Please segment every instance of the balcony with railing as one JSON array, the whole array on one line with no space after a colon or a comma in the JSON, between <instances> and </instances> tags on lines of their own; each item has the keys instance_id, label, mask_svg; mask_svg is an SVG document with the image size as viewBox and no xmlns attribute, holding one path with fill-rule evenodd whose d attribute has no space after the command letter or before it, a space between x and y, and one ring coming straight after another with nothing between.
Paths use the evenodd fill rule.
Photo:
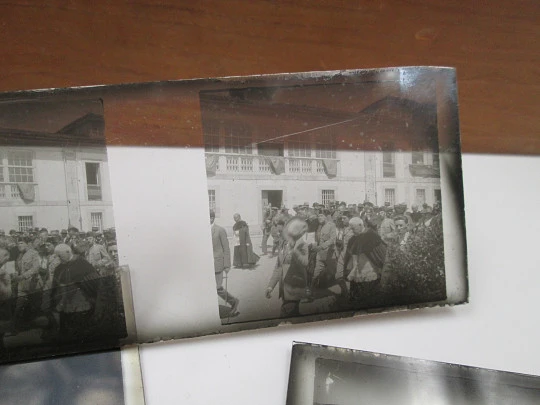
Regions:
<instances>
[{"instance_id":1,"label":"balcony with railing","mask_svg":"<svg viewBox=\"0 0 540 405\"><path fill-rule=\"evenodd\" d=\"M240 174L264 174L268 175L283 174L294 176L319 176L328 174L328 164L333 162L335 168L339 159L327 159L307 157L293 157L267 156L244 154L230 154L206 152L207 170L208 173L219 174L231 174L235 173Z\"/></svg>"},{"instance_id":2,"label":"balcony with railing","mask_svg":"<svg viewBox=\"0 0 540 405\"><path fill-rule=\"evenodd\" d=\"M97 185L87 184L87 188L88 200L91 201L101 201L102 199L102 189L100 185Z\"/></svg>"},{"instance_id":3,"label":"balcony with railing","mask_svg":"<svg viewBox=\"0 0 540 405\"><path fill-rule=\"evenodd\" d=\"M21 200L33 201L35 198L36 189L36 185L31 183L9 183L5 182L0 184L0 200L5 201L23 201Z\"/></svg>"},{"instance_id":4,"label":"balcony with railing","mask_svg":"<svg viewBox=\"0 0 540 405\"><path fill-rule=\"evenodd\" d=\"M409 171L412 177L433 178L440 178L440 168L438 165L414 164L409 164Z\"/></svg>"}]
</instances>

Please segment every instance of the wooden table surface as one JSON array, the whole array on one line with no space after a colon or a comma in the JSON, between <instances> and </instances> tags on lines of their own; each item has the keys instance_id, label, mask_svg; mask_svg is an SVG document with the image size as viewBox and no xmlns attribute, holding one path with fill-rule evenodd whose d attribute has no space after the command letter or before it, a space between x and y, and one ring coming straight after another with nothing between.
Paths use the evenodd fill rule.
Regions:
<instances>
[{"instance_id":1,"label":"wooden table surface","mask_svg":"<svg viewBox=\"0 0 540 405\"><path fill-rule=\"evenodd\" d=\"M431 0L417 1L340 1L334 0L264 1L216 0L212 1L148 0L128 1L21 0L0 2L0 91L253 74L419 65L453 66L457 68L463 152L540 154L540 126L538 117L540 110L540 0L508 1Z\"/></svg>"}]
</instances>

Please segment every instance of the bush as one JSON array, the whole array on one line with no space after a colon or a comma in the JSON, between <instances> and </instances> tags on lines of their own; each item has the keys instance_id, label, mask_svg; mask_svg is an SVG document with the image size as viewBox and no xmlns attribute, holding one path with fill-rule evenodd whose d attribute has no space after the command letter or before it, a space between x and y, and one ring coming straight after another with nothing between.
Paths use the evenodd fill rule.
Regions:
<instances>
[{"instance_id":1,"label":"bush","mask_svg":"<svg viewBox=\"0 0 540 405\"><path fill-rule=\"evenodd\" d=\"M389 247L386 261L384 290L390 300L397 304L442 300L446 299L446 291L444 261L444 250L442 222L439 217L434 217L430 226L419 228L415 233L411 234L405 245L394 244Z\"/></svg>"}]
</instances>

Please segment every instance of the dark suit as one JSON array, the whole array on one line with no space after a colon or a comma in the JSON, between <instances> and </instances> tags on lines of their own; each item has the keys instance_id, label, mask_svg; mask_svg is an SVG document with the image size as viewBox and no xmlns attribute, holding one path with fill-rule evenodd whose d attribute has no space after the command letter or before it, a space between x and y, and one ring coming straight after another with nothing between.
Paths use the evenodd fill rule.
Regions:
<instances>
[{"instance_id":1,"label":"dark suit","mask_svg":"<svg viewBox=\"0 0 540 405\"><path fill-rule=\"evenodd\" d=\"M215 224L212 224L211 228L214 262L215 275L217 291L218 296L228 303L233 306L236 302L238 300L223 288L223 272L228 270L231 265L231 259L229 243L225 229Z\"/></svg>"}]
</instances>

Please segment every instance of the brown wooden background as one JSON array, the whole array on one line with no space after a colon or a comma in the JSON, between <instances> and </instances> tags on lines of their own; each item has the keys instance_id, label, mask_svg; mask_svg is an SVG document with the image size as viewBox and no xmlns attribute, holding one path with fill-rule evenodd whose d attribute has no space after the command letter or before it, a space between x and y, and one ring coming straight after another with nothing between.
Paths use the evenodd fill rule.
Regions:
<instances>
[{"instance_id":1,"label":"brown wooden background","mask_svg":"<svg viewBox=\"0 0 540 405\"><path fill-rule=\"evenodd\" d=\"M237 75L414 65L441 65L457 67L463 152L540 154L540 0L509 1L430 0L418 1L326 1L322 0L274 1L251 0L177 1L141 0L137 1L22 0L0 2L0 91Z\"/></svg>"}]
</instances>

